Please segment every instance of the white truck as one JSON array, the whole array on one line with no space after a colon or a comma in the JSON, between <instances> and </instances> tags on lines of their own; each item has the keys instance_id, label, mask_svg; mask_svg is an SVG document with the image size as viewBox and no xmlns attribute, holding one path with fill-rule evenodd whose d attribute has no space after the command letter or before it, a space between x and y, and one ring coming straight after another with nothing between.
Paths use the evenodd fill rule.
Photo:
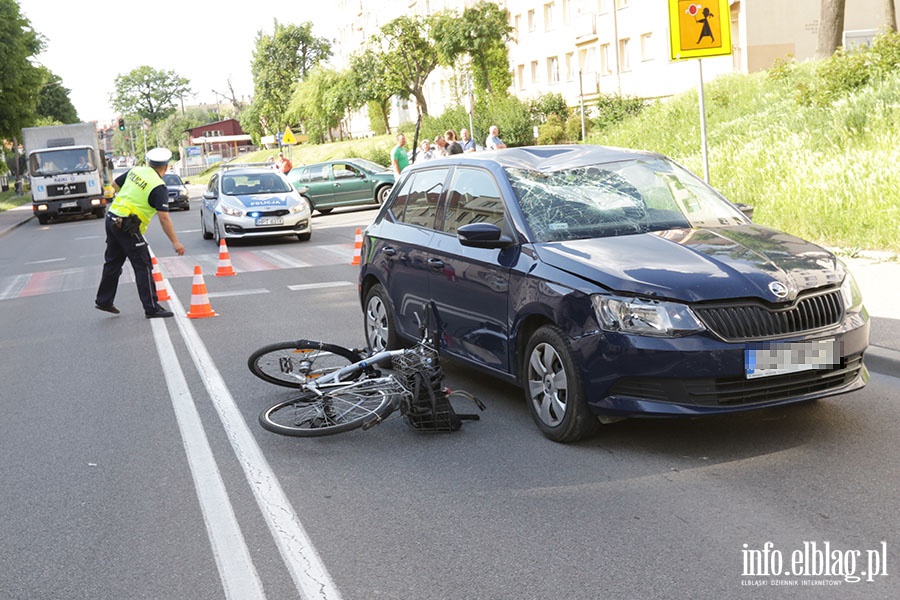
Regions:
<instances>
[{"instance_id":1,"label":"white truck","mask_svg":"<svg viewBox=\"0 0 900 600\"><path fill-rule=\"evenodd\" d=\"M109 202L105 164L98 151L99 141L95 122L54 126L23 128L22 137L25 148L33 200L33 211L42 225L54 218L92 214L103 219Z\"/></svg>"}]
</instances>

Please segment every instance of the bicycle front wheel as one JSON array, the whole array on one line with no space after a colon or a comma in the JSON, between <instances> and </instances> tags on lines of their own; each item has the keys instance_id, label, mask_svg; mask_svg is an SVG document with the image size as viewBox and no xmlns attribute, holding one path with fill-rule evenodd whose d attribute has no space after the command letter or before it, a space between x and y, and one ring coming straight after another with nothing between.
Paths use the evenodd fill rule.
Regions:
<instances>
[{"instance_id":1,"label":"bicycle front wheel","mask_svg":"<svg viewBox=\"0 0 900 600\"><path fill-rule=\"evenodd\" d=\"M268 345L253 352L248 359L248 366L253 374L267 382L286 387L297 388L310 381L348 365L362 360L361 356L353 350L332 344L307 340L299 340ZM355 380L363 373L361 371L350 378Z\"/></svg>"},{"instance_id":2,"label":"bicycle front wheel","mask_svg":"<svg viewBox=\"0 0 900 600\"><path fill-rule=\"evenodd\" d=\"M364 380L326 393L320 396L307 392L296 398L278 403L264 410L259 417L260 424L269 431L284 435L300 437L318 437L350 431L370 422L377 422L385 419L396 408L398 395L404 393L403 388L393 382L381 380Z\"/></svg>"}]
</instances>

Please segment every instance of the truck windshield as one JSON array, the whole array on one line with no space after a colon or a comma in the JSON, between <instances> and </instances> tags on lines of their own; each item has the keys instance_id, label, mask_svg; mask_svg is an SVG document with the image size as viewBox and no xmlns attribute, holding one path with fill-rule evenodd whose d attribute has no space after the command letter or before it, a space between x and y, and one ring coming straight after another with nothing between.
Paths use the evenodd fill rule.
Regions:
<instances>
[{"instance_id":1,"label":"truck windshield","mask_svg":"<svg viewBox=\"0 0 900 600\"><path fill-rule=\"evenodd\" d=\"M65 149L41 151L32 153L30 157L30 169L32 176L47 176L95 171L96 167L92 153L89 148L69 148Z\"/></svg>"}]
</instances>

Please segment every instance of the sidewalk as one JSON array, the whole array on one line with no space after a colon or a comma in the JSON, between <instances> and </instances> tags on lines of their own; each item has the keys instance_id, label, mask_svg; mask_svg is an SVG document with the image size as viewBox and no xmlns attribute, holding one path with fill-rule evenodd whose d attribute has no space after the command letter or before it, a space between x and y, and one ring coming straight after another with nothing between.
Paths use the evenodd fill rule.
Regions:
<instances>
[{"instance_id":1,"label":"sidewalk","mask_svg":"<svg viewBox=\"0 0 900 600\"><path fill-rule=\"evenodd\" d=\"M867 353L867 364L871 370L891 375L900 375L900 257L889 253L866 253L854 258L843 258L853 273L862 291L865 304L872 318L869 349ZM11 210L0 212L0 237L33 219L31 204L29 203Z\"/></svg>"}]
</instances>

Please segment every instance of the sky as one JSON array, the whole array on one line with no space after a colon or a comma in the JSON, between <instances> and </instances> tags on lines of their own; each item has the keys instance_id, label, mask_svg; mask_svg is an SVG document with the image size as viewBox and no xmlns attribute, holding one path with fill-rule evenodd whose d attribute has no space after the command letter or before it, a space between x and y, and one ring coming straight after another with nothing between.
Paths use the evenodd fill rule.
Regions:
<instances>
[{"instance_id":1,"label":"sky","mask_svg":"<svg viewBox=\"0 0 900 600\"><path fill-rule=\"evenodd\" d=\"M281 24L298 24L311 20L313 35L330 39L336 37L329 25L334 2L306 0L268 3L200 0L157 0L142 2L123 0L18 0L21 12L45 39L45 50L36 59L62 79L62 85L70 90L70 98L82 121L112 122L117 116L110 104L115 78L143 65L162 71L171 71L188 79L195 96L185 99L185 105L216 102L216 92L227 95L229 79L238 98L250 99L253 89L250 65L258 31L272 35L276 18Z\"/></svg>"}]
</instances>

